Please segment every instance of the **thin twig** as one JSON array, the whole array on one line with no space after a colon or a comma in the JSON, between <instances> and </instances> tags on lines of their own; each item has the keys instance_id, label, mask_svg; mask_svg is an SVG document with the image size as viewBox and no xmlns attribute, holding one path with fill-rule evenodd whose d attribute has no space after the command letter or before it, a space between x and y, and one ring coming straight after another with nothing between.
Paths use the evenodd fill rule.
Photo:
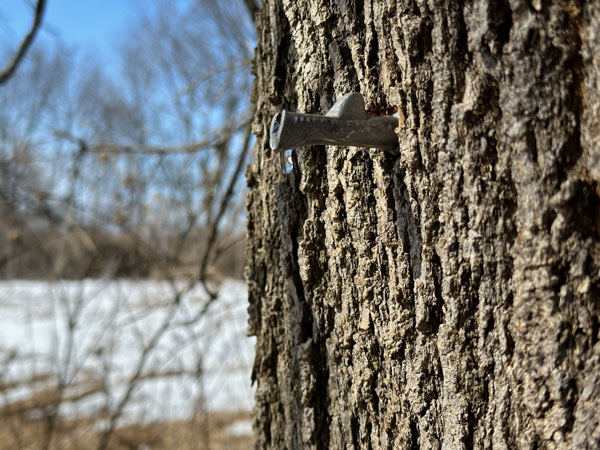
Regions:
<instances>
[{"instance_id":1,"label":"thin twig","mask_svg":"<svg viewBox=\"0 0 600 450\"><path fill-rule=\"evenodd\" d=\"M247 125L250 121L246 120L236 127L228 127L218 132L215 137L178 146L161 146L131 145L108 143L97 143L91 144L81 138L74 136L67 132L58 130L53 131L55 136L78 144L81 149L98 153L126 153L159 154L182 153L192 153L213 148L219 145L224 141L228 139L243 127Z\"/></svg>"},{"instance_id":2,"label":"thin twig","mask_svg":"<svg viewBox=\"0 0 600 450\"><path fill-rule=\"evenodd\" d=\"M183 292L177 292L170 310L160 327L156 331L148 343L144 348L140 356L134 373L130 380L126 391L114 410L110 418L109 424L106 430L102 434L98 445L97 450L105 450L116 428L117 422L119 420L135 389L138 385L142 378L144 369L151 353L156 347L158 343L163 336L169 329L171 325L178 308Z\"/></svg>"},{"instance_id":3,"label":"thin twig","mask_svg":"<svg viewBox=\"0 0 600 450\"><path fill-rule=\"evenodd\" d=\"M252 60L249 58L244 58L240 60L228 63L226 66L218 68L214 68L206 73L198 79L189 83L187 87L180 92L181 95L185 95L190 93L203 83L209 80L213 77L219 74L234 70L239 69L243 67L250 67Z\"/></svg>"},{"instance_id":4,"label":"thin twig","mask_svg":"<svg viewBox=\"0 0 600 450\"><path fill-rule=\"evenodd\" d=\"M35 36L35 35L41 24L45 8L46 0L38 0L36 7L34 19L31 29L22 42L15 56L4 71L0 73L0 84L7 82L15 72L18 66L23 59L27 51L31 45Z\"/></svg>"},{"instance_id":5,"label":"thin twig","mask_svg":"<svg viewBox=\"0 0 600 450\"><path fill-rule=\"evenodd\" d=\"M247 156L250 146L251 135L252 135L251 127L248 123L241 151L234 171L231 176L227 189L222 198L217 215L209 228L209 234L207 238L207 245L199 266L198 279L209 296L209 298L195 318L189 322L194 322L207 313L209 307L217 299L217 293L208 287L206 277L207 268L216 242L220 223L227 209L235 187Z\"/></svg>"},{"instance_id":6,"label":"thin twig","mask_svg":"<svg viewBox=\"0 0 600 450\"><path fill-rule=\"evenodd\" d=\"M243 167L248 152L251 135L251 128L248 124L242 148L234 171L229 181L228 187L221 200L218 212L213 222L209 228L209 234L207 240L207 247L200 264L199 277L197 277L201 280L205 278L207 269L211 254L217 238L220 223L227 209L235 187L235 185L239 178L240 173Z\"/></svg>"},{"instance_id":7,"label":"thin twig","mask_svg":"<svg viewBox=\"0 0 600 450\"><path fill-rule=\"evenodd\" d=\"M247 9L250 14L252 19L254 19L255 15L259 8L258 3L257 5L257 0L244 0Z\"/></svg>"}]
</instances>

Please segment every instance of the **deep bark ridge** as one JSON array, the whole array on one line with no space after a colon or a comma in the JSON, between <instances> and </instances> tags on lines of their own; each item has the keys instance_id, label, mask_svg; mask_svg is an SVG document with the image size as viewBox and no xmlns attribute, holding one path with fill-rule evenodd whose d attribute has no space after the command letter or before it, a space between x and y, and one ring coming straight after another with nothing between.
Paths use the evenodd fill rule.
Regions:
<instances>
[{"instance_id":1,"label":"deep bark ridge","mask_svg":"<svg viewBox=\"0 0 600 450\"><path fill-rule=\"evenodd\" d=\"M599 331L600 275L600 2L491 0L484 1L332 0L263 0L257 15L255 104L256 161L248 168L248 230L246 275L249 285L250 333L257 336L255 429L257 449L422 448L596 448L600 446L600 354ZM379 150L314 146L293 153L294 170L283 176L278 154L268 148L270 118L280 109L324 114L344 93L362 92L368 111L381 115L399 114L399 156Z\"/></svg>"}]
</instances>

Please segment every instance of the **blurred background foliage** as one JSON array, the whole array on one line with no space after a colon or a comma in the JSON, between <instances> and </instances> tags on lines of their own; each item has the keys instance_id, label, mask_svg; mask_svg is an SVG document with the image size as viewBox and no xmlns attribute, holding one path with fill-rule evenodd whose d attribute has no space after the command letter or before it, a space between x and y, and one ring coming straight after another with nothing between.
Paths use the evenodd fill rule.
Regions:
<instances>
[{"instance_id":1,"label":"blurred background foliage","mask_svg":"<svg viewBox=\"0 0 600 450\"><path fill-rule=\"evenodd\" d=\"M253 144L249 123L253 112L248 98L252 80L250 69L255 39L252 17L259 5L257 0L170 0L115 2L134 13L114 37L109 58L94 49L65 42L57 25L44 19L58 4L82 7L83 2L64 0L16 0L27 14L27 29L22 33L11 29L7 3L0 8L0 85L0 300L4 319L0 320L0 448L64 449L69 448L249 448L248 430L252 342L245 337L245 289L242 282L244 242L243 175ZM210 411L214 391L234 391L224 410Z\"/></svg>"},{"instance_id":2,"label":"blurred background foliage","mask_svg":"<svg viewBox=\"0 0 600 450\"><path fill-rule=\"evenodd\" d=\"M177 1L137 2L135 21L122 30L111 66L87 51L67 46L58 39L38 39L27 53L13 76L0 86L0 276L4 278L161 277L184 276L203 279L212 276L242 277L243 242L242 175L251 144L248 123L251 113L248 99L251 80L250 64L254 43L252 18L246 1L189 0ZM17 49L6 44L0 59L8 63Z\"/></svg>"}]
</instances>

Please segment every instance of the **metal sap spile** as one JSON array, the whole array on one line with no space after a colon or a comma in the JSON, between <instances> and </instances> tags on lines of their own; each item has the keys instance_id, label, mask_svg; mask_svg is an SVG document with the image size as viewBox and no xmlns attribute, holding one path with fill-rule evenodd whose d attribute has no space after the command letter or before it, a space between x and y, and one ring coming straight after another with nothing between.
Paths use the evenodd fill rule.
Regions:
<instances>
[{"instance_id":1,"label":"metal sap spile","mask_svg":"<svg viewBox=\"0 0 600 450\"><path fill-rule=\"evenodd\" d=\"M398 117L368 117L365 110L363 97L360 93L354 92L345 95L335 103L328 113L323 116L319 115L295 113L284 110L276 114L272 119L270 133L270 147L274 150L284 150L311 145L323 145L346 146L377 148L392 150L398 147L398 138L394 130L398 127Z\"/></svg>"}]
</instances>

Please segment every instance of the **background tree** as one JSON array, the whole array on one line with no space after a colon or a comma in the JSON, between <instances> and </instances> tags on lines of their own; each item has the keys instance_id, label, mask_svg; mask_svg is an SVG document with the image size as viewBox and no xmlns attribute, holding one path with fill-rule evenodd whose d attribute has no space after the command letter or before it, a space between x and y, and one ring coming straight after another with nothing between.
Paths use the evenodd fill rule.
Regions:
<instances>
[{"instance_id":1,"label":"background tree","mask_svg":"<svg viewBox=\"0 0 600 450\"><path fill-rule=\"evenodd\" d=\"M229 369L248 373L246 341L236 332L244 290L230 281L221 292L221 283L225 277L241 277L243 266L243 172L252 144L249 120L250 61L254 38L249 2L184 1L138 2L134 21L123 31L114 66L50 38L35 43L0 89L0 302L15 323L5 329L0 350L0 442L11 448L177 448L197 448L200 439L207 449L214 444L212 436L225 433L228 418L207 410L207 392L217 388L206 380L237 378ZM169 416L182 392L190 411L177 411L177 419ZM247 447L248 436L231 439L225 445ZM218 362L211 360L216 350L224 352ZM37 281L14 281L4 280L26 277ZM132 423L132 418L154 423Z\"/></svg>"},{"instance_id":2,"label":"background tree","mask_svg":"<svg viewBox=\"0 0 600 450\"><path fill-rule=\"evenodd\" d=\"M600 445L599 320L600 278L600 167L599 132L600 2L494 0L429 2L402 0L312 2L264 0L257 17L256 84L256 160L249 170L247 271L251 311L250 331L257 336L255 429L258 448L595 448ZM336 98L350 91L361 91L371 113L399 113L399 156L367 149L311 147L295 153L292 173L281 175L278 156L268 148L269 122L277 107L313 113L326 113Z\"/></svg>"},{"instance_id":3,"label":"background tree","mask_svg":"<svg viewBox=\"0 0 600 450\"><path fill-rule=\"evenodd\" d=\"M241 276L242 267L230 250L240 252L242 211L240 178L250 147L248 92L250 85L249 63L254 40L252 23L245 2L237 1L223 5L209 0L139 4L138 21L126 30L116 59L122 59L110 73L93 55L83 55L59 45L40 45L21 65L19 75L4 85L0 96L5 107L0 119L3 146L0 158L2 207L6 210L0 223L5 232L0 239L0 274L5 277L41 277L51 272L57 277L77 278L102 275L171 277L180 275L208 281L207 270L226 272L228 276Z\"/></svg>"}]
</instances>

